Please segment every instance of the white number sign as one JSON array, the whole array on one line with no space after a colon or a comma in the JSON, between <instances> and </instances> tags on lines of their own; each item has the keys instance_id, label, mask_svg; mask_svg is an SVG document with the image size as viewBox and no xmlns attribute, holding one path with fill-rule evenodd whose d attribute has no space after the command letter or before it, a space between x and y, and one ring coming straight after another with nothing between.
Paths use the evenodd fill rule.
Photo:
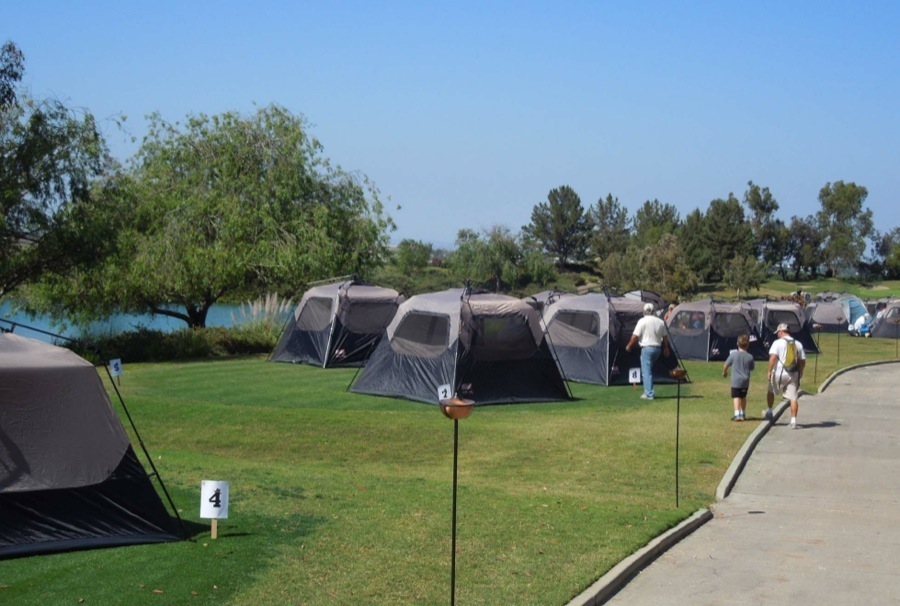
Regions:
<instances>
[{"instance_id":1,"label":"white number sign","mask_svg":"<svg viewBox=\"0 0 900 606\"><path fill-rule=\"evenodd\" d=\"M213 481L205 480L201 482L201 499L200 518L223 519L228 517L228 509L229 487L228 482L222 481Z\"/></svg>"}]
</instances>

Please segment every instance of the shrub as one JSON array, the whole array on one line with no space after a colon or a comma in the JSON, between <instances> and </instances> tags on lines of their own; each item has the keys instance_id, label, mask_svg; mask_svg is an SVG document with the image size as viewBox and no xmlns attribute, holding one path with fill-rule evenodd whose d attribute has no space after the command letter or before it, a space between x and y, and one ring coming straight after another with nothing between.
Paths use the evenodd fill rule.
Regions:
<instances>
[{"instance_id":1,"label":"shrub","mask_svg":"<svg viewBox=\"0 0 900 606\"><path fill-rule=\"evenodd\" d=\"M93 363L117 358L130 362L165 361L268 353L273 350L281 334L285 319L293 308L290 298L279 300L278 294L271 294L262 299L242 305L237 316L232 315L233 327L186 328L169 332L143 327L114 335L85 335L68 346Z\"/></svg>"}]
</instances>

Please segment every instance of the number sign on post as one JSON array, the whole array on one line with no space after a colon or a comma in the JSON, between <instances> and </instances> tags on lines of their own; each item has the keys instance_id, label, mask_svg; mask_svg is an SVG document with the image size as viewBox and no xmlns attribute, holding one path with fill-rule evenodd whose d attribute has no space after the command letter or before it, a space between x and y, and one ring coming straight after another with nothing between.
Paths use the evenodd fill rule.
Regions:
<instances>
[{"instance_id":1,"label":"number sign on post","mask_svg":"<svg viewBox=\"0 0 900 606\"><path fill-rule=\"evenodd\" d=\"M122 365L121 359L112 359L109 363L109 368L110 376L117 379L118 384L121 385Z\"/></svg>"},{"instance_id":2,"label":"number sign on post","mask_svg":"<svg viewBox=\"0 0 900 606\"><path fill-rule=\"evenodd\" d=\"M217 536L217 522L219 518L224 519L228 517L228 510L229 488L228 482L205 480L201 482L201 500L200 517L212 519L211 538L216 540Z\"/></svg>"},{"instance_id":3,"label":"number sign on post","mask_svg":"<svg viewBox=\"0 0 900 606\"><path fill-rule=\"evenodd\" d=\"M453 397L452 386L449 384L443 384L438 387L438 400L443 400L448 399Z\"/></svg>"},{"instance_id":4,"label":"number sign on post","mask_svg":"<svg viewBox=\"0 0 900 606\"><path fill-rule=\"evenodd\" d=\"M629 369L629 383L634 384L638 384L642 382L641 371L641 367L634 367Z\"/></svg>"}]
</instances>

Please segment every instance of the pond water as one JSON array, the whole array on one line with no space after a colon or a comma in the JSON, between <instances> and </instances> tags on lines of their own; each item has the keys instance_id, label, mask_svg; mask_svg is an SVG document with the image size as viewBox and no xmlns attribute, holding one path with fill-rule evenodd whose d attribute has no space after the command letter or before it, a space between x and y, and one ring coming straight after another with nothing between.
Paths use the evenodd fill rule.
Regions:
<instances>
[{"instance_id":1,"label":"pond water","mask_svg":"<svg viewBox=\"0 0 900 606\"><path fill-rule=\"evenodd\" d=\"M89 334L113 335L143 327L167 332L181 329L187 327L184 322L167 316L153 315L117 314L104 321L94 322L85 327L68 324L61 326L53 323L48 317L32 317L10 302L2 302L0 306L0 318L21 325L14 330L16 334L46 341L53 341L52 337L27 329L29 327L71 338ZM218 326L229 327L235 324L234 320L241 321L241 306L223 304L211 306L207 318L207 326ZM6 322L0 322L0 328L9 329L10 325Z\"/></svg>"}]
</instances>

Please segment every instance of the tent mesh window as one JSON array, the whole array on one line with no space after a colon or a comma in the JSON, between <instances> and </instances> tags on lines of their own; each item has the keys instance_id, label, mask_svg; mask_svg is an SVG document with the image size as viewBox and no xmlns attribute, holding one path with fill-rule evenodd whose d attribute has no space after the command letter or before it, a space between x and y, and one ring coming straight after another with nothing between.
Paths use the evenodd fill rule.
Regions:
<instances>
[{"instance_id":1,"label":"tent mesh window","mask_svg":"<svg viewBox=\"0 0 900 606\"><path fill-rule=\"evenodd\" d=\"M561 311L555 315L548 329L551 339L555 346L564 346L580 348L591 347L597 342L600 334L600 320L597 313L589 311Z\"/></svg>"},{"instance_id":2,"label":"tent mesh window","mask_svg":"<svg viewBox=\"0 0 900 606\"><path fill-rule=\"evenodd\" d=\"M332 300L329 298L315 297L308 300L301 311L297 322L297 326L300 330L314 332L321 331L328 327L331 321L331 314Z\"/></svg>"},{"instance_id":3,"label":"tent mesh window","mask_svg":"<svg viewBox=\"0 0 900 606\"><path fill-rule=\"evenodd\" d=\"M766 317L766 326L774 332L778 325L782 323L787 324L791 333L796 333L800 331L802 326L796 314L786 310L769 310Z\"/></svg>"},{"instance_id":4,"label":"tent mesh window","mask_svg":"<svg viewBox=\"0 0 900 606\"><path fill-rule=\"evenodd\" d=\"M473 318L474 328L474 338L472 342L472 352L476 359L490 360L509 359L526 359L532 356L537 348L533 335L527 323L519 316L503 316L499 317L482 316Z\"/></svg>"},{"instance_id":5,"label":"tent mesh window","mask_svg":"<svg viewBox=\"0 0 900 606\"><path fill-rule=\"evenodd\" d=\"M695 334L699 331L702 331L705 325L705 314L702 312L694 312L684 310L675 315L669 328L670 330L683 332L687 334Z\"/></svg>"},{"instance_id":6,"label":"tent mesh window","mask_svg":"<svg viewBox=\"0 0 900 606\"><path fill-rule=\"evenodd\" d=\"M557 314L556 320L582 332L595 336L599 336L599 319L596 313L590 312L566 311Z\"/></svg>"},{"instance_id":7,"label":"tent mesh window","mask_svg":"<svg viewBox=\"0 0 900 606\"><path fill-rule=\"evenodd\" d=\"M720 335L724 337L737 337L743 334L750 334L750 328L746 320L742 315L734 313L720 313L715 315L714 325L715 331Z\"/></svg>"},{"instance_id":8,"label":"tent mesh window","mask_svg":"<svg viewBox=\"0 0 900 606\"><path fill-rule=\"evenodd\" d=\"M633 333L638 322L643 315L642 313L616 313L610 328L610 334L612 339L623 346L627 343Z\"/></svg>"},{"instance_id":9,"label":"tent mesh window","mask_svg":"<svg viewBox=\"0 0 900 606\"><path fill-rule=\"evenodd\" d=\"M450 320L448 316L439 314L416 312L408 314L402 318L394 332L391 342L391 346L397 353L432 358L440 357L448 348Z\"/></svg>"},{"instance_id":10,"label":"tent mesh window","mask_svg":"<svg viewBox=\"0 0 900 606\"><path fill-rule=\"evenodd\" d=\"M396 312L397 304L393 301L353 301L345 300L342 306L341 321L348 330L363 334L376 334L386 327Z\"/></svg>"}]
</instances>

